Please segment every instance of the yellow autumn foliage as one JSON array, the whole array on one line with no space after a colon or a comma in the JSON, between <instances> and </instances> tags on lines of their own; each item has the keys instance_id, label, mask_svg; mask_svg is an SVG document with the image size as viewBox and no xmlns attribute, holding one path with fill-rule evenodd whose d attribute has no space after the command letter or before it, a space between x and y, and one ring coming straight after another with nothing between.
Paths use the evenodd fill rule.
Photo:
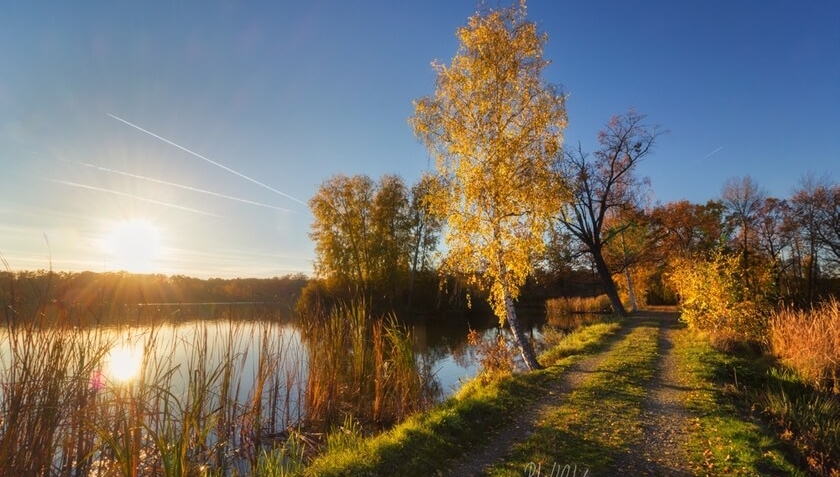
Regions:
<instances>
[{"instance_id":1,"label":"yellow autumn foliage","mask_svg":"<svg viewBox=\"0 0 840 477\"><path fill-rule=\"evenodd\" d=\"M764 338L766 329L766 307L760 302L753 299L754 294L743 287L743 282L740 278L741 266L739 257L717 251L708 260L696 258L677 258L673 264L668 279L680 296L681 318L692 328L706 332L716 341L762 342Z\"/></svg>"},{"instance_id":2,"label":"yellow autumn foliage","mask_svg":"<svg viewBox=\"0 0 840 477\"><path fill-rule=\"evenodd\" d=\"M415 101L415 115L409 120L418 138L424 142L435 159L440 188L431 201L432 208L447 224L446 240L449 251L445 266L481 281L490 292L490 303L503 321L509 312L507 306L518 296L520 288L531 271L534 259L543 249L550 218L558 212L567 195L565 183L557 172L556 161L560 159L562 132L566 125L565 96L541 79L541 72L548 62L541 57L546 36L538 33L535 23L525 21L525 6L523 1L516 7L474 15L457 33L461 46L450 65L432 64L438 76L435 94Z\"/></svg>"}]
</instances>

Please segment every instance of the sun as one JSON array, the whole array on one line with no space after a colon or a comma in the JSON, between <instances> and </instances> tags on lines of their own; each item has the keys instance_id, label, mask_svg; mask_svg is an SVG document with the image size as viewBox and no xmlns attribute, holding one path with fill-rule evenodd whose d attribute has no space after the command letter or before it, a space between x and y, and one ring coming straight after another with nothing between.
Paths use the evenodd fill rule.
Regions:
<instances>
[{"instance_id":1,"label":"sun","mask_svg":"<svg viewBox=\"0 0 840 477\"><path fill-rule=\"evenodd\" d=\"M162 251L159 228L149 221L144 219L132 219L115 224L104 242L104 251L108 260L109 268L116 270L121 270L135 273L154 272L158 264Z\"/></svg>"}]
</instances>

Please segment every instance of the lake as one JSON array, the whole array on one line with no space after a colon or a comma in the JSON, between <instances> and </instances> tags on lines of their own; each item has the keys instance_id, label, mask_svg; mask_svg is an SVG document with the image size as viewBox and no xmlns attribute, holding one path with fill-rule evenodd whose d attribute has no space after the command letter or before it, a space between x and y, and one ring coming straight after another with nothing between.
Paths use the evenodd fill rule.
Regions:
<instances>
[{"instance_id":1,"label":"lake","mask_svg":"<svg viewBox=\"0 0 840 477\"><path fill-rule=\"evenodd\" d=\"M317 326L307 326L285 319L283 311L262 304L158 304L124 309L121 325L79 326L10 326L0 329L0 422L14 422L20 425L0 429L0 442L13 458L30 460L49 455L54 468L108 467L134 455L144 455L144 461L161 462L180 445L189 446L192 459L222 469L255 458L266 444L287 439L302 422L326 431L348 416L375 427L387 426L410 413L452 394L478 371L477 348L467 342L468 330L474 328L483 342L495 341L499 331L493 316L475 316L470 319L431 320L406 326L390 320L372 320L353 313L333 316ZM525 320L529 334L537 340L546 321L562 328L572 328L579 320L548 320L538 311Z\"/></svg>"}]
</instances>

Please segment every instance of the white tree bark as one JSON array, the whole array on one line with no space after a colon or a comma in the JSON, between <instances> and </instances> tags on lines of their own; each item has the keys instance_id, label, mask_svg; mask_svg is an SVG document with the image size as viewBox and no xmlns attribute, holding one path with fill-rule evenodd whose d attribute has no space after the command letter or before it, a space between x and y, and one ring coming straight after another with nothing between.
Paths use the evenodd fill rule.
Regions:
<instances>
[{"instance_id":1,"label":"white tree bark","mask_svg":"<svg viewBox=\"0 0 840 477\"><path fill-rule=\"evenodd\" d=\"M524 363L529 370L535 370L541 368L534 351L518 320L515 309L513 300L509 294L505 291L505 305L508 322L516 343L520 351Z\"/></svg>"}]
</instances>

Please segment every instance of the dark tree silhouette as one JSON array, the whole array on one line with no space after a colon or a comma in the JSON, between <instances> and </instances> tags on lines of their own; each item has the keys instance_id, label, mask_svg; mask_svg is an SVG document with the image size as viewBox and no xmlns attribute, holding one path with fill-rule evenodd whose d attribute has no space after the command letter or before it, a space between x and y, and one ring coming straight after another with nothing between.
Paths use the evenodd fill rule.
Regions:
<instances>
[{"instance_id":1,"label":"dark tree silhouette","mask_svg":"<svg viewBox=\"0 0 840 477\"><path fill-rule=\"evenodd\" d=\"M658 127L644 124L644 116L631 109L626 115L614 116L597 136L601 147L591 157L583 152L579 145L577 150L566 151L562 173L572 185L572 199L563 210L558 219L559 224L582 244L585 251L590 254L599 276L611 301L614 312L622 317L627 315L612 277L612 271L604 257L604 248L624 231L622 227L604 227L612 215L638 206L647 181L636 177L635 172L637 164L651 152L657 138L661 133Z\"/></svg>"}]
</instances>

